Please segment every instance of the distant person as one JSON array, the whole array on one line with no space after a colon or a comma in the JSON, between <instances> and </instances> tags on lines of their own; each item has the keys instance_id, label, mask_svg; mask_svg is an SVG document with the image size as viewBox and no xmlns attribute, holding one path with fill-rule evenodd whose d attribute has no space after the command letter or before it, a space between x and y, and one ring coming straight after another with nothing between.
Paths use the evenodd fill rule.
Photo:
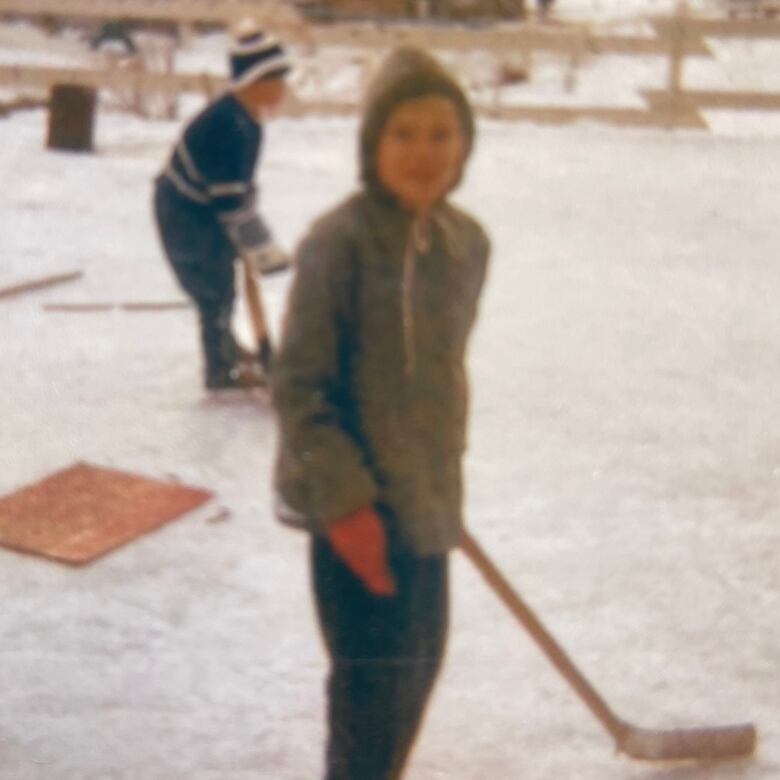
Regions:
<instances>
[{"instance_id":1,"label":"distant person","mask_svg":"<svg viewBox=\"0 0 780 780\"><path fill-rule=\"evenodd\" d=\"M405 16L413 18L437 18L440 14L440 0L406 0L405 5Z\"/></svg>"},{"instance_id":2,"label":"distant person","mask_svg":"<svg viewBox=\"0 0 780 780\"><path fill-rule=\"evenodd\" d=\"M460 179L474 139L474 119L463 90L439 63L418 49L399 49L386 59L369 91L359 134L362 189L318 220L300 246L281 345L274 357L271 386L280 429L275 480L280 520L311 532L311 574L320 627L330 659L326 780L394 780L401 777L442 661L448 622L448 552L459 544L462 525L462 475L468 395L464 358L486 272L490 242L478 222L446 200Z\"/></svg>"},{"instance_id":3,"label":"distant person","mask_svg":"<svg viewBox=\"0 0 780 780\"><path fill-rule=\"evenodd\" d=\"M197 306L205 368L205 386L213 390L262 386L267 382L259 355L239 347L231 327L235 293L234 261L239 257L248 262L256 273L267 273L288 266L289 260L273 241L270 230L257 211L254 178L263 140L262 118L278 106L284 98L290 63L282 45L271 37L245 24L230 52L230 81L228 91L202 110L186 127L174 148L168 164L155 181L154 208L161 241L170 264L180 284Z\"/></svg>"},{"instance_id":4,"label":"distant person","mask_svg":"<svg viewBox=\"0 0 780 780\"><path fill-rule=\"evenodd\" d=\"M547 18L551 10L555 0L537 0L537 10L538 16L542 19Z\"/></svg>"},{"instance_id":5,"label":"distant person","mask_svg":"<svg viewBox=\"0 0 780 780\"><path fill-rule=\"evenodd\" d=\"M116 44L121 45L126 55L132 55L137 54L137 48L131 37L128 22L113 20L102 24L98 31L90 40L90 45L93 50L98 50L106 44Z\"/></svg>"}]
</instances>

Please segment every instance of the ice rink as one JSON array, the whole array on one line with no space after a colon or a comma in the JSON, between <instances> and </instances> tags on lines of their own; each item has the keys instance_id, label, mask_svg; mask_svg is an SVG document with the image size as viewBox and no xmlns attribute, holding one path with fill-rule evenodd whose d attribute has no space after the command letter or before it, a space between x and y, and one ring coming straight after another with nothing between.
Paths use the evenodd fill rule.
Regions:
<instances>
[{"instance_id":1,"label":"ice rink","mask_svg":"<svg viewBox=\"0 0 780 780\"><path fill-rule=\"evenodd\" d=\"M617 755L602 729L460 555L453 555L453 615L447 660L408 772L409 780L771 780L780 777L780 571L780 133L763 132L761 117L721 117L717 132L629 130L586 124L552 127L482 121L467 177L454 199L479 217L494 241L492 264L470 353L472 405L466 498L471 529L616 711L639 726L666 728L753 721L760 731L760 747L752 759L708 765L642 765ZM44 304L181 299L160 252L150 217L150 186L183 122L153 122L113 113L99 114L95 155L45 152L46 112L36 109L0 119L0 284L80 269L81 280L0 301L1 495L79 460L210 488L219 495L211 504L81 569L0 549L0 779L7 780L313 780L321 771L324 663L306 580L306 540L272 519L270 485L275 429L266 399L247 395L223 401L202 391L194 314L191 310L54 312ZM270 124L260 176L263 210L282 244L291 249L314 217L353 188L355 120L312 118ZM263 290L275 332L282 315L290 274L268 278ZM238 332L250 333L240 306Z\"/></svg>"}]
</instances>

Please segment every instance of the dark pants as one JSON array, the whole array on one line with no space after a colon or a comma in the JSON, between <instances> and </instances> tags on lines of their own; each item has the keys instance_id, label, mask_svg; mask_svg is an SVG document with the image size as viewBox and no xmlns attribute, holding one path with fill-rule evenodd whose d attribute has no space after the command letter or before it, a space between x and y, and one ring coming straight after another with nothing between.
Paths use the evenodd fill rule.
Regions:
<instances>
[{"instance_id":1,"label":"dark pants","mask_svg":"<svg viewBox=\"0 0 780 780\"><path fill-rule=\"evenodd\" d=\"M235 278L234 263L236 252L210 208L185 200L167 179L161 178L155 183L154 200L154 211L160 239L167 259L181 287L192 298L198 309L201 340L207 371L215 373L230 368L237 358L237 348L230 326L235 296Z\"/></svg>"},{"instance_id":2,"label":"dark pants","mask_svg":"<svg viewBox=\"0 0 780 780\"><path fill-rule=\"evenodd\" d=\"M326 539L315 537L312 543L313 583L320 625L331 662L328 683L328 741L326 759L326 780L395 780L400 777L422 720L425 707L440 667L445 645L448 621L448 572L446 556L420 557L399 548L391 552L391 566L396 579L397 594L390 598L372 596L335 555Z\"/></svg>"}]
</instances>

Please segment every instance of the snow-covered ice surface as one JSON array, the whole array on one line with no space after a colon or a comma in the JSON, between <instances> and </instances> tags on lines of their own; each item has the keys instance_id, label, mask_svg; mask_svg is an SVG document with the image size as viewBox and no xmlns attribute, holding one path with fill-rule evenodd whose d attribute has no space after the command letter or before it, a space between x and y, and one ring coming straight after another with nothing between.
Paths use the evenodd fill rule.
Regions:
<instances>
[{"instance_id":1,"label":"snow-covered ice surface","mask_svg":"<svg viewBox=\"0 0 780 780\"><path fill-rule=\"evenodd\" d=\"M494 260L470 354L473 396L467 473L469 521L476 535L619 714L638 725L661 728L755 721L760 733L759 751L751 760L692 766L646 766L615 755L603 731L460 556L454 556L452 632L446 663L408 773L409 780L769 780L780 777L779 529L780 511L780 136L764 118L723 113L714 133L622 130L587 124L561 128L485 122L458 201L481 217L494 240ZM33 110L0 120L0 286L78 268L80 281L0 301L1 495L81 460L212 488L218 500L80 570L0 549L0 779L5 780L310 780L321 773L323 661L306 580L306 540L272 520L269 480L275 431L264 399L214 400L203 392L192 311L62 313L43 310L44 303L167 300L181 297L160 255L149 212L150 183L182 124L100 113L95 156L45 152L46 114ZM293 246L313 217L353 187L355 120L310 118L271 124L261 174L264 210L283 245ZM289 279L274 276L263 283L273 326L278 329ZM213 522L221 506L231 510L227 521ZM238 329L250 333L241 308Z\"/></svg>"}]
</instances>

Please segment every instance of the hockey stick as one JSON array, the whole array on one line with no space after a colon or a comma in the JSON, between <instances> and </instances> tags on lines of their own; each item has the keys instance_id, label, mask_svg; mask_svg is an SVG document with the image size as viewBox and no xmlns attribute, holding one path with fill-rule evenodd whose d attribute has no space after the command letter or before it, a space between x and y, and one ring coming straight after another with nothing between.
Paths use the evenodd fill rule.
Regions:
<instances>
[{"instance_id":1,"label":"hockey stick","mask_svg":"<svg viewBox=\"0 0 780 780\"><path fill-rule=\"evenodd\" d=\"M257 345L259 362L265 370L269 371L272 354L272 350L258 282L253 274L250 262L245 257L242 261L244 280L244 285L247 303Z\"/></svg>"},{"instance_id":2,"label":"hockey stick","mask_svg":"<svg viewBox=\"0 0 780 780\"><path fill-rule=\"evenodd\" d=\"M755 750L756 731L752 723L690 729L676 729L656 730L641 728L619 719L532 611L523 601L470 534L464 530L460 547L478 570L493 591L530 634L545 654L614 739L616 750L636 759L651 761L690 760L711 760L750 755Z\"/></svg>"}]
</instances>

